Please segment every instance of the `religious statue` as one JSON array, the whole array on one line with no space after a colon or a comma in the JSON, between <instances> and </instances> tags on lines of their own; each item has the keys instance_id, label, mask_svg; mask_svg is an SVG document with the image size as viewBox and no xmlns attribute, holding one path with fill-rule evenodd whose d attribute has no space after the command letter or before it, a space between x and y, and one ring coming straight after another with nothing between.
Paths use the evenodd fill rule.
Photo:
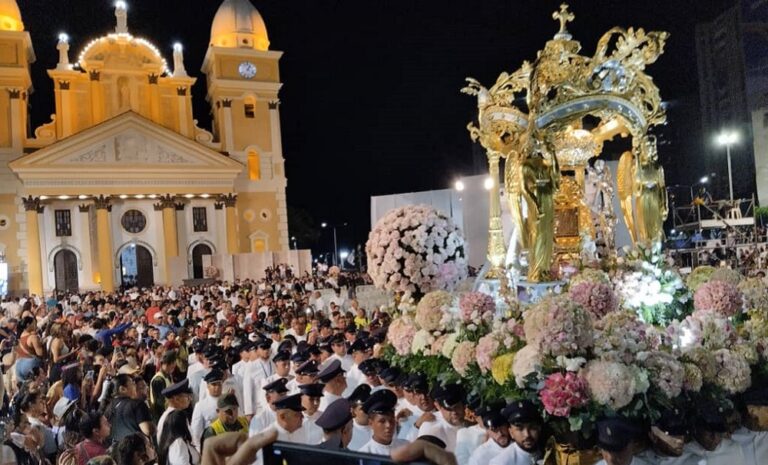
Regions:
<instances>
[{"instance_id":1,"label":"religious statue","mask_svg":"<svg viewBox=\"0 0 768 465\"><path fill-rule=\"evenodd\" d=\"M637 243L637 236L635 228L634 213L633 205L635 166L633 153L630 151L625 151L621 156L618 167L617 180L620 206L624 220L633 243Z\"/></svg>"},{"instance_id":2,"label":"religious statue","mask_svg":"<svg viewBox=\"0 0 768 465\"><path fill-rule=\"evenodd\" d=\"M528 237L525 219L523 212L523 183L522 164L523 158L521 153L517 151L513 151L507 156L505 166L505 186L506 204L509 210L512 226L507 253L507 265L520 265L520 255L523 251L528 249Z\"/></svg>"},{"instance_id":3,"label":"religious statue","mask_svg":"<svg viewBox=\"0 0 768 465\"><path fill-rule=\"evenodd\" d=\"M637 231L638 237L641 241L652 242L663 240L663 221L667 215L667 202L663 168L659 164L655 137L651 135L646 135L637 147L635 178L634 179L637 211L638 217Z\"/></svg>"},{"instance_id":4,"label":"religious statue","mask_svg":"<svg viewBox=\"0 0 768 465\"><path fill-rule=\"evenodd\" d=\"M604 160L597 159L593 166L587 169L587 178L593 187L593 196L590 200L589 206L594 217L597 228L601 235L605 246L609 253L615 249L615 232L616 216L613 209L614 188L610 168L606 165Z\"/></svg>"},{"instance_id":5,"label":"religious statue","mask_svg":"<svg viewBox=\"0 0 768 465\"><path fill-rule=\"evenodd\" d=\"M559 185L559 169L555 155L547 154L546 158L540 147L534 147L523 161L522 166L522 195L525 200L528 213L526 230L528 234L528 271L527 278L529 282L544 282L550 280L550 271L554 249L555 215L555 206L554 197Z\"/></svg>"}]
</instances>

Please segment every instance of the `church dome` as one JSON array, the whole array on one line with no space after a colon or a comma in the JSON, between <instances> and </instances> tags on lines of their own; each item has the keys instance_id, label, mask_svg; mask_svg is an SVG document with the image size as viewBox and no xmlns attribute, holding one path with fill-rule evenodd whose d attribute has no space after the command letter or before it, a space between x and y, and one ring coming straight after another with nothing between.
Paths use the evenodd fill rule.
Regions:
<instances>
[{"instance_id":1,"label":"church dome","mask_svg":"<svg viewBox=\"0 0 768 465\"><path fill-rule=\"evenodd\" d=\"M210 42L212 46L235 48L250 48L265 51L269 49L269 41L265 24L263 18L249 0L224 0L213 19Z\"/></svg>"},{"instance_id":2,"label":"church dome","mask_svg":"<svg viewBox=\"0 0 768 465\"><path fill-rule=\"evenodd\" d=\"M20 10L17 4L16 0L0 0L0 30L5 31L23 31L24 29Z\"/></svg>"}]
</instances>

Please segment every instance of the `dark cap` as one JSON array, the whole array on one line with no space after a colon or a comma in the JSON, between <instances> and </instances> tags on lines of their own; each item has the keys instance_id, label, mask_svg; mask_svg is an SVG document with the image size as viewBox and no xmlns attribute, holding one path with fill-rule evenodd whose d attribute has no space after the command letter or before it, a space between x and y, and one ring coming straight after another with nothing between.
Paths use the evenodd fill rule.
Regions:
<instances>
[{"instance_id":1,"label":"dark cap","mask_svg":"<svg viewBox=\"0 0 768 465\"><path fill-rule=\"evenodd\" d=\"M170 351L166 351L162 356L161 361L162 364L166 364L175 363L177 359L177 355L175 351L171 350Z\"/></svg>"},{"instance_id":2,"label":"dark cap","mask_svg":"<svg viewBox=\"0 0 768 465\"><path fill-rule=\"evenodd\" d=\"M722 407L716 408L717 407L701 408L696 418L696 422L695 426L710 432L723 433L727 432L728 428L727 427L726 416Z\"/></svg>"},{"instance_id":3,"label":"dark cap","mask_svg":"<svg viewBox=\"0 0 768 465\"><path fill-rule=\"evenodd\" d=\"M428 442L442 449L446 449L446 443L440 438L436 436L432 435L425 434L417 437L417 440L420 440Z\"/></svg>"},{"instance_id":4,"label":"dark cap","mask_svg":"<svg viewBox=\"0 0 768 465\"><path fill-rule=\"evenodd\" d=\"M278 346L277 348L278 352L284 351L288 351L290 355L290 353L293 347L293 346L292 342L288 341L281 341Z\"/></svg>"},{"instance_id":5,"label":"dark cap","mask_svg":"<svg viewBox=\"0 0 768 465\"><path fill-rule=\"evenodd\" d=\"M233 394L226 394L221 396L217 400L217 409L224 409L232 407L239 407L239 403L237 397Z\"/></svg>"},{"instance_id":6,"label":"dark cap","mask_svg":"<svg viewBox=\"0 0 768 465\"><path fill-rule=\"evenodd\" d=\"M479 410L482 408L482 398L478 395L468 395L465 400L465 404L467 408L475 414L478 415Z\"/></svg>"},{"instance_id":7,"label":"dark cap","mask_svg":"<svg viewBox=\"0 0 768 465\"><path fill-rule=\"evenodd\" d=\"M224 380L224 373L222 370L214 368L209 373L205 375L204 380L207 383L220 382Z\"/></svg>"},{"instance_id":8,"label":"dark cap","mask_svg":"<svg viewBox=\"0 0 768 465\"><path fill-rule=\"evenodd\" d=\"M483 424L488 429L494 428L498 428L505 425L509 425L508 420L501 413L497 412L488 412L482 416Z\"/></svg>"},{"instance_id":9,"label":"dark cap","mask_svg":"<svg viewBox=\"0 0 768 465\"><path fill-rule=\"evenodd\" d=\"M745 405L764 406L768 405L768 388L762 387L753 386L742 395L742 400Z\"/></svg>"},{"instance_id":10,"label":"dark cap","mask_svg":"<svg viewBox=\"0 0 768 465\"><path fill-rule=\"evenodd\" d=\"M640 435L641 431L632 421L622 417L615 417L598 421L597 426L597 443L598 447L610 452L618 452L623 450L635 439Z\"/></svg>"},{"instance_id":11,"label":"dark cap","mask_svg":"<svg viewBox=\"0 0 768 465\"><path fill-rule=\"evenodd\" d=\"M341 334L337 334L333 336L332 336L330 340L331 345L332 344L345 344L346 342L344 338Z\"/></svg>"},{"instance_id":12,"label":"dark cap","mask_svg":"<svg viewBox=\"0 0 768 465\"><path fill-rule=\"evenodd\" d=\"M292 355L291 354L290 360L295 363L299 363L299 364L303 363L309 359L309 354L305 352L297 352Z\"/></svg>"},{"instance_id":13,"label":"dark cap","mask_svg":"<svg viewBox=\"0 0 768 465\"><path fill-rule=\"evenodd\" d=\"M364 383L357 386L353 391L346 399L352 404L363 404L370 397L372 389L370 385Z\"/></svg>"},{"instance_id":14,"label":"dark cap","mask_svg":"<svg viewBox=\"0 0 768 465\"><path fill-rule=\"evenodd\" d=\"M365 340L361 339L356 339L349 348L349 352L352 353L361 351L365 351L369 348Z\"/></svg>"},{"instance_id":15,"label":"dark cap","mask_svg":"<svg viewBox=\"0 0 768 465\"><path fill-rule=\"evenodd\" d=\"M402 372L399 368L395 367L388 367L381 370L378 375L381 380L390 385L395 383L400 377Z\"/></svg>"},{"instance_id":16,"label":"dark cap","mask_svg":"<svg viewBox=\"0 0 768 465\"><path fill-rule=\"evenodd\" d=\"M432 396L434 400L444 408L451 408L459 403L463 403L465 395L464 389L460 385L453 383L442 386L437 386L433 389Z\"/></svg>"},{"instance_id":17,"label":"dark cap","mask_svg":"<svg viewBox=\"0 0 768 465\"><path fill-rule=\"evenodd\" d=\"M378 359L374 358L370 358L365 360L358 365L358 369L366 376L375 376L378 372L379 368L378 363Z\"/></svg>"},{"instance_id":18,"label":"dark cap","mask_svg":"<svg viewBox=\"0 0 768 465\"><path fill-rule=\"evenodd\" d=\"M290 353L291 352L283 350L285 351L278 351L277 353L272 359L273 362L284 361L288 361L290 358Z\"/></svg>"},{"instance_id":19,"label":"dark cap","mask_svg":"<svg viewBox=\"0 0 768 465\"><path fill-rule=\"evenodd\" d=\"M675 407L674 409L669 409L662 411L661 416L654 425L667 434L673 436L684 436L688 434L689 428L684 413Z\"/></svg>"},{"instance_id":20,"label":"dark cap","mask_svg":"<svg viewBox=\"0 0 768 465\"><path fill-rule=\"evenodd\" d=\"M324 352L330 354L334 353L333 352L330 343L322 343L317 345L317 347L320 352Z\"/></svg>"},{"instance_id":21,"label":"dark cap","mask_svg":"<svg viewBox=\"0 0 768 465\"><path fill-rule=\"evenodd\" d=\"M284 397L272 403L276 410L285 410L283 409L292 410L297 412L301 412L305 410L301 403L301 394L295 394L288 396Z\"/></svg>"},{"instance_id":22,"label":"dark cap","mask_svg":"<svg viewBox=\"0 0 768 465\"><path fill-rule=\"evenodd\" d=\"M330 381L340 374L346 373L341 366L341 362L338 360L334 360L320 372L318 373L317 377L320 382L325 383Z\"/></svg>"},{"instance_id":23,"label":"dark cap","mask_svg":"<svg viewBox=\"0 0 768 465\"><path fill-rule=\"evenodd\" d=\"M364 403L362 408L365 413L369 415L377 413L382 414L394 413L394 409L397 402L397 396L391 391L387 389L381 389L371 394L369 398Z\"/></svg>"},{"instance_id":24,"label":"dark cap","mask_svg":"<svg viewBox=\"0 0 768 465\"><path fill-rule=\"evenodd\" d=\"M267 392L283 393L288 392L286 385L289 379L286 378L280 378L262 387L262 389Z\"/></svg>"},{"instance_id":25,"label":"dark cap","mask_svg":"<svg viewBox=\"0 0 768 465\"><path fill-rule=\"evenodd\" d=\"M352 420L351 405L347 399L341 398L335 400L330 404L315 422L316 425L327 431L335 431L345 426L348 422Z\"/></svg>"},{"instance_id":26,"label":"dark cap","mask_svg":"<svg viewBox=\"0 0 768 465\"><path fill-rule=\"evenodd\" d=\"M161 394L167 398L182 394L190 394L193 392L189 386L189 382L187 378L177 383L173 384L162 390Z\"/></svg>"},{"instance_id":27,"label":"dark cap","mask_svg":"<svg viewBox=\"0 0 768 465\"><path fill-rule=\"evenodd\" d=\"M307 360L298 367L295 371L296 374L301 375L316 375L319 371L317 364L314 360Z\"/></svg>"},{"instance_id":28,"label":"dark cap","mask_svg":"<svg viewBox=\"0 0 768 465\"><path fill-rule=\"evenodd\" d=\"M268 339L262 339L258 341L254 344L254 345L260 349L268 350L271 349L272 345L272 340Z\"/></svg>"},{"instance_id":29,"label":"dark cap","mask_svg":"<svg viewBox=\"0 0 768 465\"><path fill-rule=\"evenodd\" d=\"M501 412L503 416L505 416L511 425L517 425L525 423L541 423L542 420L540 412L532 402L527 400L519 400L508 404Z\"/></svg>"},{"instance_id":30,"label":"dark cap","mask_svg":"<svg viewBox=\"0 0 768 465\"><path fill-rule=\"evenodd\" d=\"M428 394L430 391L429 384L426 376L422 374L413 374L407 383L408 389L413 392L423 394Z\"/></svg>"},{"instance_id":31,"label":"dark cap","mask_svg":"<svg viewBox=\"0 0 768 465\"><path fill-rule=\"evenodd\" d=\"M323 397L323 391L324 385L319 383L314 383L312 384L304 384L298 386L300 393L309 397Z\"/></svg>"}]
</instances>

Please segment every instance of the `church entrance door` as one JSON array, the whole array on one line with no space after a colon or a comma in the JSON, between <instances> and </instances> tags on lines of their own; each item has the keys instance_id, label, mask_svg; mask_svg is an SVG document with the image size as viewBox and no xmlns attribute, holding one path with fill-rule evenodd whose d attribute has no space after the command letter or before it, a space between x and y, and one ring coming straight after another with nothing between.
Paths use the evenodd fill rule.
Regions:
<instances>
[{"instance_id":1,"label":"church entrance door","mask_svg":"<svg viewBox=\"0 0 768 465\"><path fill-rule=\"evenodd\" d=\"M71 250L63 249L58 252L54 257L55 286L57 291L65 291L78 292L79 288L78 274L77 257Z\"/></svg>"},{"instance_id":2,"label":"church entrance door","mask_svg":"<svg viewBox=\"0 0 768 465\"><path fill-rule=\"evenodd\" d=\"M146 247L136 244L131 244L122 251L120 256L121 266L122 282L123 286L128 287L136 286L140 288L151 288L154 284L153 260L151 253Z\"/></svg>"},{"instance_id":3,"label":"church entrance door","mask_svg":"<svg viewBox=\"0 0 768 465\"><path fill-rule=\"evenodd\" d=\"M199 244L194 247L192 251L193 273L193 279L200 279L204 278L203 259L203 255L212 255L212 250L208 245L204 244Z\"/></svg>"}]
</instances>

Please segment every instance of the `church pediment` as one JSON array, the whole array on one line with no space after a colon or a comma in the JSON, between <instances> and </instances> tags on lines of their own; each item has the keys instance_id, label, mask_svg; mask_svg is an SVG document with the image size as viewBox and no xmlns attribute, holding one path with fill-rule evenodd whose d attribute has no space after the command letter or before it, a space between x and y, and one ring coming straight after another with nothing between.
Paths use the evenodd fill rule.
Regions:
<instances>
[{"instance_id":1,"label":"church pediment","mask_svg":"<svg viewBox=\"0 0 768 465\"><path fill-rule=\"evenodd\" d=\"M84 194L102 193L107 187L110 193L163 193L201 193L205 191L209 193L231 192L234 180L244 168L240 163L152 122L133 112L127 112L103 123L9 163L11 170L18 175L29 193L40 195L59 195L55 191L70 195L76 190Z\"/></svg>"}]
</instances>

